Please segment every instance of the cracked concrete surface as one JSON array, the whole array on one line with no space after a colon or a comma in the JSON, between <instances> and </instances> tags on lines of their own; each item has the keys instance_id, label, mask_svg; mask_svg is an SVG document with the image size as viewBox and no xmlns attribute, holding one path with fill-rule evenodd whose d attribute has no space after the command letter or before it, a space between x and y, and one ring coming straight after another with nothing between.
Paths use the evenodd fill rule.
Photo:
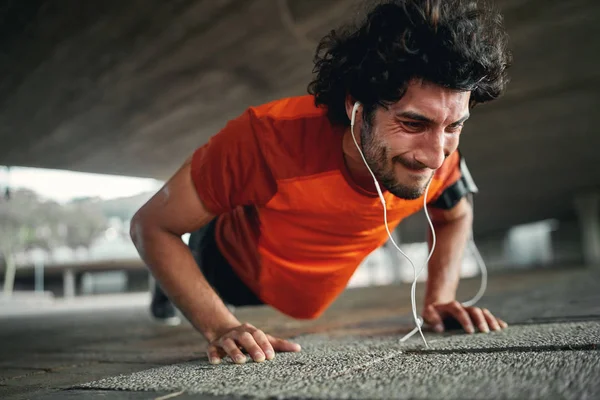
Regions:
<instances>
[{"instance_id":1,"label":"cracked concrete surface","mask_svg":"<svg viewBox=\"0 0 600 400\"><path fill-rule=\"evenodd\" d=\"M304 347L301 353L281 354L272 362L237 365L229 362L216 366L208 364L205 360L172 365L106 379L80 386L89 389L178 391L219 396L240 396L260 399L275 398L321 398L376 399L428 397L454 399L472 398L482 396L493 398L557 397L564 398L597 398L600 394L600 380L592 378L600 375L600 322L550 324L542 331L531 325L515 326L506 331L487 334L438 336L429 334L430 348L426 350L418 338L403 344L399 344L399 337L343 338L331 338L324 335L310 335L296 339Z\"/></svg>"}]
</instances>

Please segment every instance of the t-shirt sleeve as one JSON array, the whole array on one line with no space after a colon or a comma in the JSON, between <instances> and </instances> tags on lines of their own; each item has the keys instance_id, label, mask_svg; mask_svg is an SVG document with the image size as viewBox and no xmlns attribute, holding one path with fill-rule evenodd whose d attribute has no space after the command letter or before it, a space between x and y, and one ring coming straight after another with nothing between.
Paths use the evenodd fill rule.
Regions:
<instances>
[{"instance_id":1,"label":"t-shirt sleeve","mask_svg":"<svg viewBox=\"0 0 600 400\"><path fill-rule=\"evenodd\" d=\"M224 128L215 135L204 145L195 150L191 162L191 170L192 180L198 194L208 211L216 215L225 213L239 206L252 205L262 206L269 201L276 191L276 183L269 165L263 154L261 142L268 134L266 125L257 119L252 109L248 109L240 116L228 122Z\"/></svg>"},{"instance_id":2,"label":"t-shirt sleeve","mask_svg":"<svg viewBox=\"0 0 600 400\"><path fill-rule=\"evenodd\" d=\"M439 169L435 172L434 180L441 181L441 185L428 203L431 206L439 206L441 198L444 192L458 181L461 177L460 163L461 159L460 153L457 149L447 158Z\"/></svg>"}]
</instances>

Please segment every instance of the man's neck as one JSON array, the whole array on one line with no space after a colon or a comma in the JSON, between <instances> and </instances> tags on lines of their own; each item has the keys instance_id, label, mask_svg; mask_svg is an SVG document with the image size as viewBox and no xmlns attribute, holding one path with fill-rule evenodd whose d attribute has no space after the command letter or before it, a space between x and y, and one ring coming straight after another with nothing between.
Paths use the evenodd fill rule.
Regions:
<instances>
[{"instance_id":1,"label":"man's neck","mask_svg":"<svg viewBox=\"0 0 600 400\"><path fill-rule=\"evenodd\" d=\"M363 160L361 155L354 142L349 126L344 133L342 144L344 159L347 168L351 178L355 184L370 192L377 192L373 182L373 178ZM357 136L357 141L360 139Z\"/></svg>"}]
</instances>

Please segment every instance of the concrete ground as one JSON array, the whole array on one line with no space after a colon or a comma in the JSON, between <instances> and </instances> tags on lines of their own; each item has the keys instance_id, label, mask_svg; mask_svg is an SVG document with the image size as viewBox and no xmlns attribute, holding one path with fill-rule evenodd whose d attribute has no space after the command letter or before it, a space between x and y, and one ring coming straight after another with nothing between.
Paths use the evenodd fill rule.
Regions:
<instances>
[{"instance_id":1,"label":"concrete ground","mask_svg":"<svg viewBox=\"0 0 600 400\"><path fill-rule=\"evenodd\" d=\"M507 273L491 276L488 290L479 305L487 307L510 324L504 332L468 335L458 331L441 334L426 333L430 348L426 350L417 334L403 344L398 339L411 330L409 284L349 290L317 321L295 321L265 307L239 309L236 313L241 320L250 322L273 334L291 338L303 346L302 353L278 354L274 361L239 365L228 362L215 366L209 364L204 353L205 342L187 323L175 328L157 326L147 316L147 299L140 295L108 298L88 307L62 305L52 311L41 305L38 311L0 317L0 399L122 398L127 399L315 398L387 399L392 398L442 398L447 399L484 398L556 398L573 399L600 398L600 270L572 269ZM479 279L470 279L461 283L460 294L466 300L477 291ZM422 294L423 284L419 284L417 292Z\"/></svg>"}]
</instances>

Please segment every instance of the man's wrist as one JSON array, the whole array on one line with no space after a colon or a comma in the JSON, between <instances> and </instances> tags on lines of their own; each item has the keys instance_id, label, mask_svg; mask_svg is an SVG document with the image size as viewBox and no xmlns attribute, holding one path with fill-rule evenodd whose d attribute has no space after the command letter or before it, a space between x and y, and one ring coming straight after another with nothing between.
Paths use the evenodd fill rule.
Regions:
<instances>
[{"instance_id":1,"label":"man's wrist","mask_svg":"<svg viewBox=\"0 0 600 400\"><path fill-rule=\"evenodd\" d=\"M427 306L433 304L444 304L452 302L456 299L455 291L431 291L431 293L426 293L424 301L424 305Z\"/></svg>"},{"instance_id":2,"label":"man's wrist","mask_svg":"<svg viewBox=\"0 0 600 400\"><path fill-rule=\"evenodd\" d=\"M431 277L427 282L424 301L425 306L432 304L444 304L449 303L455 300L458 286L458 279L455 279L454 274L447 274Z\"/></svg>"},{"instance_id":3,"label":"man's wrist","mask_svg":"<svg viewBox=\"0 0 600 400\"><path fill-rule=\"evenodd\" d=\"M241 325L241 323L228 309L226 313L230 314L224 318L215 318L215 324L210 324L205 328L200 330L202 334L206 339L209 343L217 339L230 330L236 327Z\"/></svg>"}]
</instances>

